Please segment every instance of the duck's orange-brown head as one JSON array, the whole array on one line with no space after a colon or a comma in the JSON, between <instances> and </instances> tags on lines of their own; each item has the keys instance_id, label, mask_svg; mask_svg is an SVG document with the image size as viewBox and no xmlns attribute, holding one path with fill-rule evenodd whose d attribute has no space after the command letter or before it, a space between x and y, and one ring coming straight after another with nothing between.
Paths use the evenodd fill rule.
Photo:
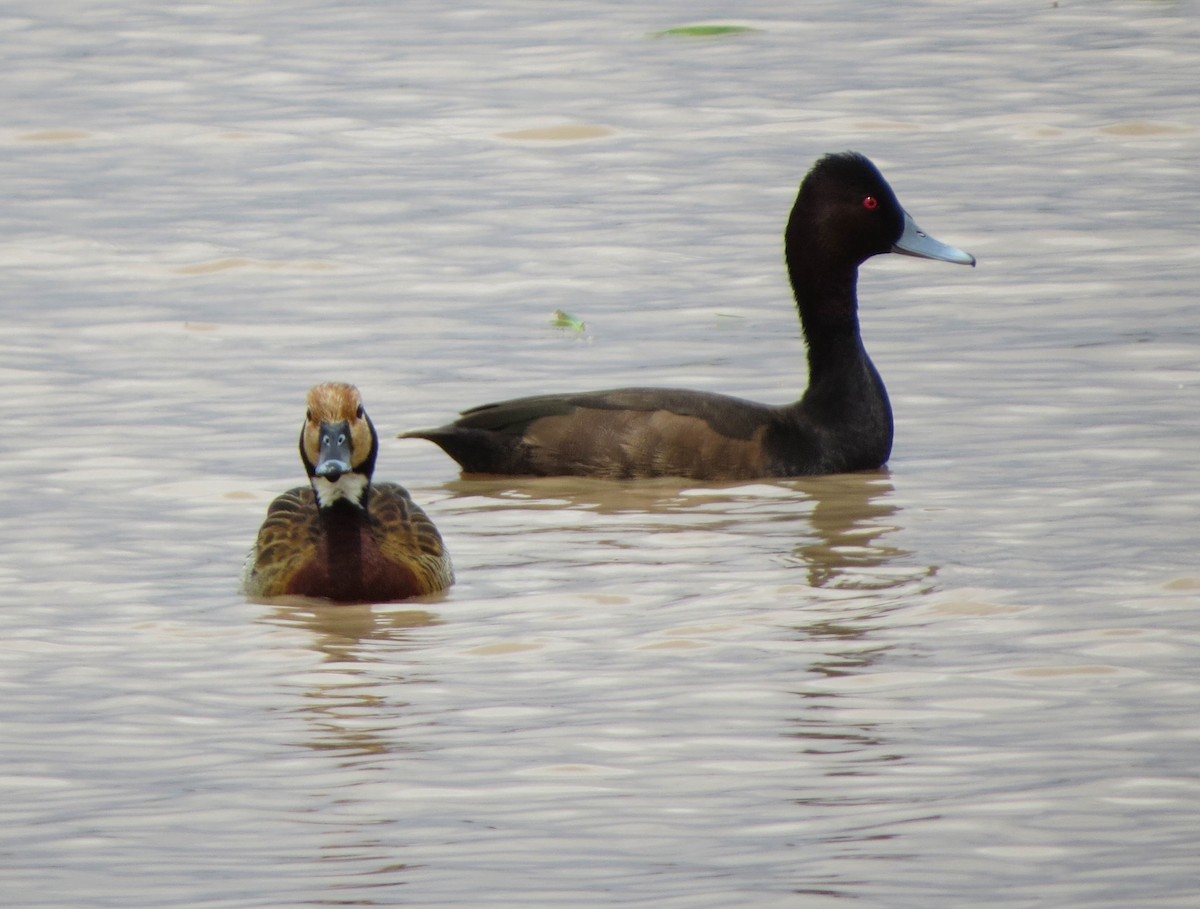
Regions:
<instances>
[{"instance_id":1,"label":"duck's orange-brown head","mask_svg":"<svg viewBox=\"0 0 1200 909\"><path fill-rule=\"evenodd\" d=\"M300 452L320 508L328 508L341 501L365 509L378 449L378 438L374 427L364 410L360 393L355 386L343 383L326 383L312 387L307 396L308 409L299 442Z\"/></svg>"}]
</instances>

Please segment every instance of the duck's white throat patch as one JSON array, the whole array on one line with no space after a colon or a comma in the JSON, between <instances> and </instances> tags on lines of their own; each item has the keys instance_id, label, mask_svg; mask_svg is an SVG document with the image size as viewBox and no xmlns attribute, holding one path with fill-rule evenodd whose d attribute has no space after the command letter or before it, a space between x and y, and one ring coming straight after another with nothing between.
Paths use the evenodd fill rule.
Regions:
<instances>
[{"instance_id":1,"label":"duck's white throat patch","mask_svg":"<svg viewBox=\"0 0 1200 909\"><path fill-rule=\"evenodd\" d=\"M315 476L311 478L312 487L320 507L327 507L340 500L347 500L353 504L361 506L370 480L365 476L359 473L349 472L340 476L336 481L332 481L325 477Z\"/></svg>"}]
</instances>

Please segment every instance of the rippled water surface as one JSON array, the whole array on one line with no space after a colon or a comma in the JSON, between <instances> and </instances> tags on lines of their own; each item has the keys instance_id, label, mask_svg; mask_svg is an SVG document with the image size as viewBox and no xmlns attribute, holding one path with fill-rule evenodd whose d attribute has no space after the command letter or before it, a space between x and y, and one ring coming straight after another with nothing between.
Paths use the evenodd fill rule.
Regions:
<instances>
[{"instance_id":1,"label":"rippled water surface","mask_svg":"<svg viewBox=\"0 0 1200 909\"><path fill-rule=\"evenodd\" d=\"M1194 2L751 2L628 3L7 4L1 16L0 255L5 281L0 359L7 492L1 526L0 896L21 907L481 906L828 907L1194 907L1199 899L1200 497L1200 319L1197 315L1200 10ZM781 259L781 230L798 182L815 156L851 147L873 157L922 227L980 257L977 270L888 256L861 273L863 336L894 398L898 442L886 473L740 485L462 479L434 446L392 436L498 396L632 384L692 386L783 403L799 395L805 362ZM309 384L355 381L384 436L378 475L405 483L442 528L460 582L430 602L355 608L246 603L236 592L241 562L271 496L302 479L294 444ZM753 29L714 38L658 33L705 22ZM555 309L585 322L582 331L551 325Z\"/></svg>"}]
</instances>

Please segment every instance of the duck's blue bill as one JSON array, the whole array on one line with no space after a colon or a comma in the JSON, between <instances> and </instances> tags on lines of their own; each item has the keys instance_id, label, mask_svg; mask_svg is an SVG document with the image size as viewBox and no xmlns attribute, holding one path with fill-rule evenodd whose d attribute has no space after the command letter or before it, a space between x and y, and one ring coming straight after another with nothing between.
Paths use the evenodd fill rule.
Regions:
<instances>
[{"instance_id":1,"label":"duck's blue bill","mask_svg":"<svg viewBox=\"0 0 1200 909\"><path fill-rule=\"evenodd\" d=\"M964 251L940 242L920 229L910 215L904 212L904 230L900 238L893 246L892 251L900 254L973 266L977 263L975 257Z\"/></svg>"}]
</instances>

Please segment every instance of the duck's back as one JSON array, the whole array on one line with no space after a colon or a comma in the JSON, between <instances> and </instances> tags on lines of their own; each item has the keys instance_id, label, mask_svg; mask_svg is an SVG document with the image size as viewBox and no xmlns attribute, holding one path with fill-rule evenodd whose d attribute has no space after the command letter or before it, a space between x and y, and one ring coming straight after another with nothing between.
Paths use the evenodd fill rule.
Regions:
<instances>
[{"instance_id":1,"label":"duck's back","mask_svg":"<svg viewBox=\"0 0 1200 909\"><path fill-rule=\"evenodd\" d=\"M544 475L578 475L612 478L676 476L697 479L738 479L772 474L772 455L768 442L779 423L779 409L729 396L679 389L627 388L601 392L529 397L473 408L449 425L405 434L435 442L457 461L465 473Z\"/></svg>"},{"instance_id":2,"label":"duck's back","mask_svg":"<svg viewBox=\"0 0 1200 909\"><path fill-rule=\"evenodd\" d=\"M450 559L439 532L432 521L402 486L392 483L373 484L370 505L371 532L378 544L381 556L387 564L402 567L413 575L417 590L412 595L431 593L448 588L454 580Z\"/></svg>"},{"instance_id":3,"label":"duck's back","mask_svg":"<svg viewBox=\"0 0 1200 909\"><path fill-rule=\"evenodd\" d=\"M247 565L242 587L249 596L265 598L291 595L323 598L344 602L387 602L436 592L449 587L453 580L452 566L436 527L403 487L390 483L372 484L369 513L348 509L322 519L311 487L296 487L272 501Z\"/></svg>"},{"instance_id":4,"label":"duck's back","mask_svg":"<svg viewBox=\"0 0 1200 909\"><path fill-rule=\"evenodd\" d=\"M878 468L887 461L892 442L892 416L883 385L865 353L845 365L849 385L835 384L836 395L825 395L823 386L811 390L800 403L776 407L726 395L680 389L630 388L599 392L528 397L482 406L466 411L455 422L433 429L408 432L405 436L432 440L459 463L464 473L549 476L572 475L606 478L644 478L672 476L702 480L732 480L815 475Z\"/></svg>"}]
</instances>

